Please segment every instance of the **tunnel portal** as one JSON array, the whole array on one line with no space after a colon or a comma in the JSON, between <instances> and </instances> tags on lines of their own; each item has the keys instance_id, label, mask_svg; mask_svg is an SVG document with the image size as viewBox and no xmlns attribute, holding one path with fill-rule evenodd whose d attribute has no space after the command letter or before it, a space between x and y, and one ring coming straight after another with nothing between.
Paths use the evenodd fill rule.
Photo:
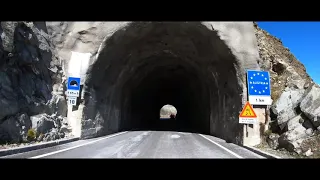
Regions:
<instances>
[{"instance_id":1,"label":"tunnel portal","mask_svg":"<svg viewBox=\"0 0 320 180\"><path fill-rule=\"evenodd\" d=\"M195 132L214 135L233 142L241 141L243 129L238 123L238 116L242 106L242 87L237 74L240 67L237 60L226 45L219 37L215 30L198 22L176 22L168 23L160 22L156 23L134 22L114 32L112 36L106 38L95 62L88 71L85 89L85 106L83 114L82 131L82 136L92 136L103 135L125 130L162 130ZM170 104L180 110L175 122L164 124L159 121L159 110L165 104Z\"/></svg>"}]
</instances>

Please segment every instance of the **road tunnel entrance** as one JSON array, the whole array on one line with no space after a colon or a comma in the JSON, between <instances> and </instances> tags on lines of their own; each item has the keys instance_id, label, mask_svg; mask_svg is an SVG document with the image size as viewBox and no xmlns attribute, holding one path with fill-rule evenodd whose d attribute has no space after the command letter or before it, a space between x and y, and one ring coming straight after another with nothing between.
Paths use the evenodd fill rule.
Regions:
<instances>
[{"instance_id":1,"label":"road tunnel entrance","mask_svg":"<svg viewBox=\"0 0 320 180\"><path fill-rule=\"evenodd\" d=\"M242 87L238 76L239 64L229 49L219 37L216 32L199 22L186 23L181 22L177 23L132 23L116 31L112 36L107 38L103 45L97 59L88 72L85 93L85 106L83 114L82 131L82 136L94 136L107 134L125 130L163 130L186 131L214 135L236 143L240 143L243 131L242 126L238 124L238 116L242 106ZM165 126L161 126L153 120L159 119L159 109L168 102L180 111L175 123Z\"/></svg>"}]
</instances>

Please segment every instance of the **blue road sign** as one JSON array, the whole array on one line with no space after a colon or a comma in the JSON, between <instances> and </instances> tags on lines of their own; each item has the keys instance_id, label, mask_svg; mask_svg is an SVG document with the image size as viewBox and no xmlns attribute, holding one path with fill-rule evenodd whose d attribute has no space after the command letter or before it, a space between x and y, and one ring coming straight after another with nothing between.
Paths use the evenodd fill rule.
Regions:
<instances>
[{"instance_id":1,"label":"blue road sign","mask_svg":"<svg viewBox=\"0 0 320 180\"><path fill-rule=\"evenodd\" d=\"M248 70L247 73L248 94L250 96L271 96L271 92L270 77L269 72L265 71L260 71Z\"/></svg>"},{"instance_id":2,"label":"blue road sign","mask_svg":"<svg viewBox=\"0 0 320 180\"><path fill-rule=\"evenodd\" d=\"M68 77L68 81L67 90L73 90L80 91L80 78L76 77Z\"/></svg>"}]
</instances>

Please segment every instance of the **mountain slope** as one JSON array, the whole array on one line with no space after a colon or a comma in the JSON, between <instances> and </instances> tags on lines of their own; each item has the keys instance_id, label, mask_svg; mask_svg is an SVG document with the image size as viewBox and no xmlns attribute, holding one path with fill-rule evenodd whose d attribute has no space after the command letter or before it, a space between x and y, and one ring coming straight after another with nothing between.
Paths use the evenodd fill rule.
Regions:
<instances>
[{"instance_id":1,"label":"mountain slope","mask_svg":"<svg viewBox=\"0 0 320 180\"><path fill-rule=\"evenodd\" d=\"M260 57L259 64L262 69L270 72L272 89L272 95L273 103L270 110L270 114L271 120L269 129L266 140L271 148L276 149L284 148L290 151L310 156L315 152L319 154L320 140L320 89L319 85L315 84L310 76L307 74L305 66L291 53L289 49L284 46L280 39L273 36L266 31L258 27L257 23L254 23Z\"/></svg>"}]
</instances>

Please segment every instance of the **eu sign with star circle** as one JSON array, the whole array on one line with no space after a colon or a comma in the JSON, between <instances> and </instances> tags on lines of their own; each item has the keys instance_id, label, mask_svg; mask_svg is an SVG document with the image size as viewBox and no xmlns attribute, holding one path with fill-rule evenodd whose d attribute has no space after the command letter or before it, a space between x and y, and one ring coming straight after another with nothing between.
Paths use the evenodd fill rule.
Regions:
<instances>
[{"instance_id":1,"label":"eu sign with star circle","mask_svg":"<svg viewBox=\"0 0 320 180\"><path fill-rule=\"evenodd\" d=\"M271 95L271 90L270 77L269 72L265 71L248 70L247 72L247 76L248 94L250 104L255 105L270 105L272 104Z\"/></svg>"}]
</instances>

